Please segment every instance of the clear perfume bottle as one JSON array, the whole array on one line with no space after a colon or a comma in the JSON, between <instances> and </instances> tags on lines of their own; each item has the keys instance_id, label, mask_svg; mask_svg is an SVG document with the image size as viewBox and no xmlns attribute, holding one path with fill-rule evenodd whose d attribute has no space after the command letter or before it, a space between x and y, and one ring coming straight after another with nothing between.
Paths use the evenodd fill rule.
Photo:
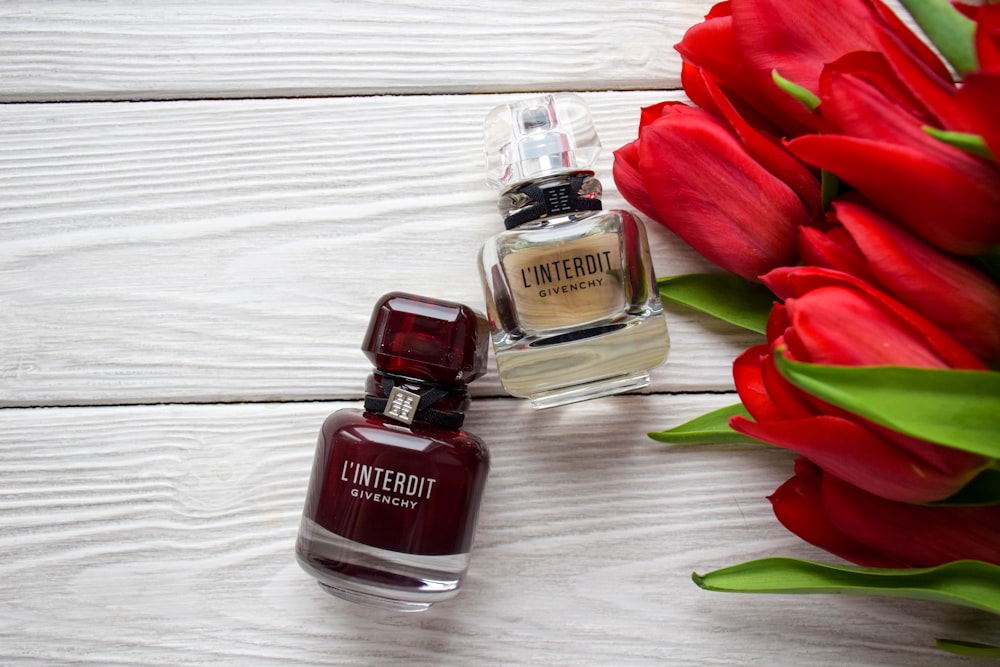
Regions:
<instances>
[{"instance_id":1,"label":"clear perfume bottle","mask_svg":"<svg viewBox=\"0 0 1000 667\"><path fill-rule=\"evenodd\" d=\"M403 611L420 611L458 594L467 571L479 509L489 470L489 451L477 437L460 430L469 400L466 386L486 371L489 334L485 317L465 305L396 292L385 295L376 304L362 348L376 368L367 380L365 410L342 409L327 417L321 429L296 546L297 561L327 591L346 600Z\"/></svg>"},{"instance_id":2,"label":"clear perfume bottle","mask_svg":"<svg viewBox=\"0 0 1000 667\"><path fill-rule=\"evenodd\" d=\"M601 211L601 185L590 169L601 148L585 101L578 95L564 93L539 97L497 107L488 114L484 128L488 183L500 190L499 207L507 229L487 240L478 256L497 366L504 388L513 395L528 398L534 408L545 408L641 388L649 384L649 371L665 361L670 343L642 222L626 211Z\"/></svg>"}]
</instances>

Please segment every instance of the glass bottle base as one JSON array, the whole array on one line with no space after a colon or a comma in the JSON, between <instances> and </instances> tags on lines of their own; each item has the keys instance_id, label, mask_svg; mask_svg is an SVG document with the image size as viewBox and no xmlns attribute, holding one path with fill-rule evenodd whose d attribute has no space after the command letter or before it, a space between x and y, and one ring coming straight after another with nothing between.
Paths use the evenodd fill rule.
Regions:
<instances>
[{"instance_id":1,"label":"glass bottle base","mask_svg":"<svg viewBox=\"0 0 1000 667\"><path fill-rule=\"evenodd\" d=\"M422 603L402 601L366 592L361 592L353 589L317 580L319 587L326 592L348 602L397 611L406 612L420 612L429 609L433 603L427 602Z\"/></svg>"},{"instance_id":2,"label":"glass bottle base","mask_svg":"<svg viewBox=\"0 0 1000 667\"><path fill-rule=\"evenodd\" d=\"M436 603L457 596L471 556L467 553L448 555L418 555L385 550L358 543L326 530L307 517L303 517L296 549L297 560L303 569L316 579L323 590L342 599L356 603L403 612L418 612L426 610Z\"/></svg>"},{"instance_id":3,"label":"glass bottle base","mask_svg":"<svg viewBox=\"0 0 1000 667\"><path fill-rule=\"evenodd\" d=\"M495 346L495 359L503 387L512 395L529 399L533 408L547 408L643 388L649 384L649 371L663 362L669 352L669 338L665 321L661 314L647 317L634 317L608 332L605 327L593 327L591 336L586 336L587 330L576 332L585 336L568 342L552 342L552 337L537 336L523 339L514 344L500 344Z\"/></svg>"},{"instance_id":4,"label":"glass bottle base","mask_svg":"<svg viewBox=\"0 0 1000 667\"><path fill-rule=\"evenodd\" d=\"M649 385L650 377L648 373L640 371L635 373L604 379L597 381L538 393L528 396L532 409L543 409L556 407L576 402L618 394L643 388Z\"/></svg>"}]
</instances>

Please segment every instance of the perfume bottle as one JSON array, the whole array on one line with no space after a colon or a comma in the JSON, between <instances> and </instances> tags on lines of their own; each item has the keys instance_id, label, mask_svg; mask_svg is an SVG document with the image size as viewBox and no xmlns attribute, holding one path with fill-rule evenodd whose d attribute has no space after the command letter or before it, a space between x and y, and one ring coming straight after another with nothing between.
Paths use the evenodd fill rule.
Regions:
<instances>
[{"instance_id":1,"label":"perfume bottle","mask_svg":"<svg viewBox=\"0 0 1000 667\"><path fill-rule=\"evenodd\" d=\"M601 211L601 185L590 168L601 149L585 100L574 94L554 94L497 107L488 114L485 125L487 182L500 190L499 207L507 229L488 239L478 255L498 373L506 391L516 396L529 398L533 408L545 408L641 388L649 384L649 371L666 360L670 342L642 221L625 211Z\"/></svg>"},{"instance_id":2,"label":"perfume bottle","mask_svg":"<svg viewBox=\"0 0 1000 667\"><path fill-rule=\"evenodd\" d=\"M474 310L461 304L395 292L384 296L377 302L361 348L376 367L367 380L364 410L342 409L327 417L321 429L296 546L297 562L327 591L346 600L404 611L421 611L458 593L468 566L479 509L489 469L489 451L479 438L460 430L469 401L466 384L485 374L489 339L487 319Z\"/></svg>"}]
</instances>

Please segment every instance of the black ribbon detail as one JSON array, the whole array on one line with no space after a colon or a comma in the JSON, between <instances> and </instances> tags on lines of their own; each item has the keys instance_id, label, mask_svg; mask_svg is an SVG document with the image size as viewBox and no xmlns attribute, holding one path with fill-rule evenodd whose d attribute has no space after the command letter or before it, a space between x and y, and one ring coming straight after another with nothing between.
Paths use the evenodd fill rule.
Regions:
<instances>
[{"instance_id":1,"label":"black ribbon detail","mask_svg":"<svg viewBox=\"0 0 1000 667\"><path fill-rule=\"evenodd\" d=\"M418 381L408 378L397 377L386 374L382 376L381 387L386 397L380 397L368 394L365 399L364 409L370 412L383 414L388 403L388 397L394 387L406 384L414 384L429 387L427 391L421 394L414 413L414 421L418 420L447 429L457 429L462 426L465 416L462 412L440 410L432 407L436 403L446 396L457 391L455 389Z\"/></svg>"},{"instance_id":2,"label":"black ribbon detail","mask_svg":"<svg viewBox=\"0 0 1000 667\"><path fill-rule=\"evenodd\" d=\"M504 222L506 229L510 230L522 224L541 218L587 210L602 210L601 200L597 198L580 197L579 192L588 174L574 174L568 183L562 182L542 187L534 183L527 183L514 192L527 196L533 203L505 217Z\"/></svg>"}]
</instances>

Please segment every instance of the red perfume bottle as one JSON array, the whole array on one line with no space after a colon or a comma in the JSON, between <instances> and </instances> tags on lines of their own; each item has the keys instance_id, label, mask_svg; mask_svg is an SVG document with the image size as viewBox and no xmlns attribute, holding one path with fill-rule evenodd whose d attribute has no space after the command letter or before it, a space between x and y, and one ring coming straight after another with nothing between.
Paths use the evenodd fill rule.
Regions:
<instances>
[{"instance_id":1,"label":"red perfume bottle","mask_svg":"<svg viewBox=\"0 0 1000 667\"><path fill-rule=\"evenodd\" d=\"M479 508L489 470L489 451L477 437L460 430L469 401L466 385L486 371L489 330L485 317L465 305L396 292L385 295L377 302L361 349L376 366L366 383L365 411L346 409L331 414L322 425L296 547L298 563L330 593L351 601L405 611L421 611L458 593L468 567Z\"/></svg>"}]
</instances>

